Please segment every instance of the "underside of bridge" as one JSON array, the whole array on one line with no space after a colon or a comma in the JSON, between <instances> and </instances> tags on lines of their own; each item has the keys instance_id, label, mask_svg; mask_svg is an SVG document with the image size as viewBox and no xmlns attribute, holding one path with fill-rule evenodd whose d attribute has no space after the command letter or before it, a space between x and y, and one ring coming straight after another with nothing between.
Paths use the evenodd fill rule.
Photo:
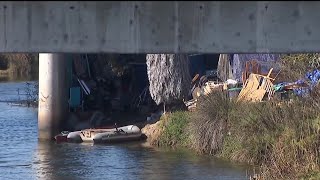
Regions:
<instances>
[{"instance_id":1,"label":"underside of bridge","mask_svg":"<svg viewBox=\"0 0 320 180\"><path fill-rule=\"evenodd\" d=\"M69 53L194 53L279 53L318 52L320 47L319 24L320 13L318 9L320 2L312 1L237 1L232 2L222 1L196 1L190 2L168 1L163 2L131 1L116 2L78 1L41 1L36 2L28 1L1 1L0 6L0 52Z\"/></svg>"}]
</instances>

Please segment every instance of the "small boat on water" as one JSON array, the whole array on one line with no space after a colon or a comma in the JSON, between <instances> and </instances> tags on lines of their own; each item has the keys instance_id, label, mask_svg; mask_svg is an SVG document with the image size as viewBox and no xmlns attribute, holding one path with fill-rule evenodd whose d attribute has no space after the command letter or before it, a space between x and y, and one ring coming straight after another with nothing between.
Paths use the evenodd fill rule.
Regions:
<instances>
[{"instance_id":1,"label":"small boat on water","mask_svg":"<svg viewBox=\"0 0 320 180\"><path fill-rule=\"evenodd\" d=\"M67 137L67 136L69 132L65 131L62 132L54 137L55 141L58 143L64 142L68 142Z\"/></svg>"},{"instance_id":2,"label":"small boat on water","mask_svg":"<svg viewBox=\"0 0 320 180\"><path fill-rule=\"evenodd\" d=\"M65 131L61 132L61 134L55 136L56 143L57 142L83 142L104 143L112 143L138 140L141 138L142 134L140 128L134 125L129 125L127 126L111 128L88 129L83 129L85 130L71 132Z\"/></svg>"},{"instance_id":3,"label":"small boat on water","mask_svg":"<svg viewBox=\"0 0 320 180\"><path fill-rule=\"evenodd\" d=\"M82 142L82 140L80 136L80 132L82 131L68 132L70 131L64 131L54 137L57 143L66 142Z\"/></svg>"},{"instance_id":4,"label":"small boat on water","mask_svg":"<svg viewBox=\"0 0 320 180\"><path fill-rule=\"evenodd\" d=\"M82 140L80 136L81 131L73 131L75 132L70 132L67 136L67 141L70 142L81 142Z\"/></svg>"},{"instance_id":5,"label":"small boat on water","mask_svg":"<svg viewBox=\"0 0 320 180\"><path fill-rule=\"evenodd\" d=\"M127 125L129 126L118 127L120 128L106 129L86 129L81 131L80 136L83 142L105 143L111 143L127 141L139 140L140 139L142 134L140 128L134 125Z\"/></svg>"}]
</instances>

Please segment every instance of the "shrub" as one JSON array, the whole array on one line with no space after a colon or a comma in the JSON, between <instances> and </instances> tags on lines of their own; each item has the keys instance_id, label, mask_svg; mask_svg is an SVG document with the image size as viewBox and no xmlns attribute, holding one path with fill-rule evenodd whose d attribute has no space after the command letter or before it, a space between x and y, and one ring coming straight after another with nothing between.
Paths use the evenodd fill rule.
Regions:
<instances>
[{"instance_id":1,"label":"shrub","mask_svg":"<svg viewBox=\"0 0 320 180\"><path fill-rule=\"evenodd\" d=\"M186 128L188 124L189 120L189 112L179 111L164 115L162 118L163 123L162 124L163 132L161 136L160 137L160 145L171 146L178 146L176 145L182 146L186 146L188 142L188 135L186 131Z\"/></svg>"},{"instance_id":2,"label":"shrub","mask_svg":"<svg viewBox=\"0 0 320 180\"><path fill-rule=\"evenodd\" d=\"M190 122L190 126L188 130L190 134L191 142L192 142L191 147L200 153L204 153L215 154L222 148L223 138L226 132L226 128L228 117L229 112L232 108L233 102L230 102L224 93L212 93L208 95L210 96L203 97L198 100L196 110L191 116L192 120Z\"/></svg>"},{"instance_id":3,"label":"shrub","mask_svg":"<svg viewBox=\"0 0 320 180\"><path fill-rule=\"evenodd\" d=\"M282 55L280 59L281 68L281 72L279 76L277 77L277 81L295 81L303 77L307 71L313 70L316 68L320 68L320 54L318 53L311 53L309 54L294 54Z\"/></svg>"}]
</instances>

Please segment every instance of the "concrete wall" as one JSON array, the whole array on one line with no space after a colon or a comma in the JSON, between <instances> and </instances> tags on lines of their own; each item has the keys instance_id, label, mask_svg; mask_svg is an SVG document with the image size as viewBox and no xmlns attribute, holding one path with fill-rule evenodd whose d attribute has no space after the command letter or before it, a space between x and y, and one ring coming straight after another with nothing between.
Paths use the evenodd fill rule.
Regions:
<instances>
[{"instance_id":1,"label":"concrete wall","mask_svg":"<svg viewBox=\"0 0 320 180\"><path fill-rule=\"evenodd\" d=\"M293 1L289 2L255 2L251 1L225 2L220 1L212 2L118 2L71 1L67 2L35 2L27 1L23 2L3 1L0 5L0 52L80 52L87 53L91 52L142 53L224 53L285 52L308 52L320 50L320 2Z\"/></svg>"}]
</instances>

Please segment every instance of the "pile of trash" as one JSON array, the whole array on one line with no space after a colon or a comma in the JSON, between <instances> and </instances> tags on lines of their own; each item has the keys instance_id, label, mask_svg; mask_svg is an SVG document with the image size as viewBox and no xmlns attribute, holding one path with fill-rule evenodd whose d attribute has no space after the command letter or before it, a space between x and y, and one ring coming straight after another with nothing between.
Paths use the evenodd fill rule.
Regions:
<instances>
[{"instance_id":1,"label":"pile of trash","mask_svg":"<svg viewBox=\"0 0 320 180\"><path fill-rule=\"evenodd\" d=\"M319 84L320 76L320 70L316 69L314 70L306 73L304 78L298 80L294 82L282 82L275 85L274 88L275 92L283 93L287 93L292 92L296 95L301 97L305 97L310 95L311 91Z\"/></svg>"},{"instance_id":2,"label":"pile of trash","mask_svg":"<svg viewBox=\"0 0 320 180\"><path fill-rule=\"evenodd\" d=\"M193 79L191 83L192 84L192 88L190 91L190 96L192 96L193 97L189 100L184 102L187 107L189 111L193 111L196 107L197 99L201 96L206 96L214 92L220 91L221 92L230 90L230 94L232 97L232 93L235 89L239 89L239 87L237 87L241 84L237 81L232 79L228 79L227 81L223 82L216 81L208 79L209 78L205 75L200 78L198 73Z\"/></svg>"},{"instance_id":3,"label":"pile of trash","mask_svg":"<svg viewBox=\"0 0 320 180\"><path fill-rule=\"evenodd\" d=\"M215 77L211 78L208 74L201 77L197 74L192 80L191 84L192 84L189 96L189 100L184 102L187 107L192 112L196 107L197 102L200 96L207 96L210 94L218 91L223 92L230 98L236 98L237 101L256 102L268 101L272 99L276 99L279 94L282 100L284 96L291 94L302 97L308 96L319 83L320 77L320 70L316 69L305 74L304 77L294 82L282 82L277 79L281 72L280 55L272 54L235 54L231 55L225 54L220 54L217 69L211 71L216 73Z\"/></svg>"},{"instance_id":4,"label":"pile of trash","mask_svg":"<svg viewBox=\"0 0 320 180\"><path fill-rule=\"evenodd\" d=\"M237 101L246 101L259 102L263 101L267 94L268 101L269 100L273 97L274 93L273 83L275 79L270 77L271 74L273 70L273 68L271 68L266 76L259 74L251 73L242 88L238 96L238 97Z\"/></svg>"},{"instance_id":5,"label":"pile of trash","mask_svg":"<svg viewBox=\"0 0 320 180\"><path fill-rule=\"evenodd\" d=\"M265 54L263 55L254 56L250 55L246 55L236 56L238 58L234 58L238 63L234 62L232 67L230 64L230 56L220 56L217 71L217 81L208 80L206 76L204 76L199 79L199 75L195 76L192 81L193 87L191 90L192 98L191 100L185 102L185 104L191 112L195 108L198 97L202 96L206 96L211 93L218 91L224 91L229 98L237 98L237 101L243 101L260 102L266 99L271 99L275 92L274 87L273 89L275 79L278 74L280 66L276 63L278 57L274 56L270 57L271 56Z\"/></svg>"}]
</instances>

